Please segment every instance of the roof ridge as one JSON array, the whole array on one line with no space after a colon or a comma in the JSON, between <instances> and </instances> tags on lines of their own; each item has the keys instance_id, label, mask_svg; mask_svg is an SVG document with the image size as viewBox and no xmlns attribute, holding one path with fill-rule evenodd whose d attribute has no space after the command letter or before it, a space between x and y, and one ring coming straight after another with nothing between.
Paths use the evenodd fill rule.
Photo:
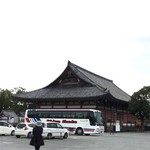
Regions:
<instances>
[{"instance_id":1,"label":"roof ridge","mask_svg":"<svg viewBox=\"0 0 150 150\"><path fill-rule=\"evenodd\" d=\"M99 75L92 72L79 66L75 64L70 62L71 61L68 61L68 65L70 65L70 64L79 68L91 74L106 80L110 82L113 82L113 80L111 80Z\"/></svg>"},{"instance_id":2,"label":"roof ridge","mask_svg":"<svg viewBox=\"0 0 150 150\"><path fill-rule=\"evenodd\" d=\"M89 71L81 67L74 64L69 61L68 60L68 65L76 66L74 67L83 75L87 78L89 79L87 80L90 80L93 84L94 82L95 87L96 86L99 90L100 88L104 90L104 92L108 89L106 88L105 88L99 85L92 80L87 76L84 74L79 70L76 68L79 68L86 71L90 73ZM91 73L92 73L92 72L91 71Z\"/></svg>"}]
</instances>

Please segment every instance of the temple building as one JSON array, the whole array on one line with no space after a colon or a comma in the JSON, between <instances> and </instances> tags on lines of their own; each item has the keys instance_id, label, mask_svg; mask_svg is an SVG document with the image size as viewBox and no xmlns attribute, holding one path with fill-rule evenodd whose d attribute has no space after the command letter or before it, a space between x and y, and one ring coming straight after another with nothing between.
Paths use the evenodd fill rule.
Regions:
<instances>
[{"instance_id":1,"label":"temple building","mask_svg":"<svg viewBox=\"0 0 150 150\"><path fill-rule=\"evenodd\" d=\"M98 75L87 70L68 61L67 66L59 77L51 83L45 87L40 89L29 92L24 93L15 95L14 96L17 100L22 101L27 103L29 108L47 108L56 109L61 108L70 109L68 108L75 109L79 108L82 109L96 109L102 111L102 113L106 130L111 124L115 124L116 122L120 123L122 127L131 126L135 126L135 119L128 111L128 104L131 97L117 86L113 82L113 81Z\"/></svg>"}]
</instances>

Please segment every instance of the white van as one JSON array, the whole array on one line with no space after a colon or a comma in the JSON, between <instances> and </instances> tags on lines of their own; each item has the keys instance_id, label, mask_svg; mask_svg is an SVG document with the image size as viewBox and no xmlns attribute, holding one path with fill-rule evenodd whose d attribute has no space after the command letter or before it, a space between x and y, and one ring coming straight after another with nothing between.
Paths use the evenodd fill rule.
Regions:
<instances>
[{"instance_id":1,"label":"white van","mask_svg":"<svg viewBox=\"0 0 150 150\"><path fill-rule=\"evenodd\" d=\"M43 127L43 132L42 136L49 139L56 137L55 138L57 137L67 139L69 135L69 131L61 126L59 123L55 122L46 122L41 124L44 124L42 125Z\"/></svg>"},{"instance_id":2,"label":"white van","mask_svg":"<svg viewBox=\"0 0 150 150\"><path fill-rule=\"evenodd\" d=\"M15 135L15 127L14 127L10 124L5 121L0 121L0 135L13 135L11 136Z\"/></svg>"}]
</instances>

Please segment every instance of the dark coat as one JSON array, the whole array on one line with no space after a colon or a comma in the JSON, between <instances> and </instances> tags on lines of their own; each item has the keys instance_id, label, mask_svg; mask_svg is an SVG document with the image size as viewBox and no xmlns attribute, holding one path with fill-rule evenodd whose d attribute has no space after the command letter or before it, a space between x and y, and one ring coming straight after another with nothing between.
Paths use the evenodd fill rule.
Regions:
<instances>
[{"instance_id":1,"label":"dark coat","mask_svg":"<svg viewBox=\"0 0 150 150\"><path fill-rule=\"evenodd\" d=\"M44 129L40 126L35 126L33 129L33 137L31 138L30 145L35 146L40 146L44 145L44 141L42 136L43 130Z\"/></svg>"}]
</instances>

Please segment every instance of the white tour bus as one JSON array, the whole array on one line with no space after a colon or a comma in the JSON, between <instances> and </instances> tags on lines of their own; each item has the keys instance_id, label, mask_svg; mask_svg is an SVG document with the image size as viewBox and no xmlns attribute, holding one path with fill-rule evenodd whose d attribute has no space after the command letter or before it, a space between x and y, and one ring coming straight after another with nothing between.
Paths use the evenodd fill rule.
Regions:
<instances>
[{"instance_id":1,"label":"white tour bus","mask_svg":"<svg viewBox=\"0 0 150 150\"><path fill-rule=\"evenodd\" d=\"M70 132L78 135L81 135L86 134L84 135L97 134L104 133L104 129L103 122L101 114L101 111L92 109L27 109L25 113L25 122L29 123L33 123L37 121L46 122L50 121L51 122L56 122L60 123L63 127L68 129Z\"/></svg>"}]
</instances>

